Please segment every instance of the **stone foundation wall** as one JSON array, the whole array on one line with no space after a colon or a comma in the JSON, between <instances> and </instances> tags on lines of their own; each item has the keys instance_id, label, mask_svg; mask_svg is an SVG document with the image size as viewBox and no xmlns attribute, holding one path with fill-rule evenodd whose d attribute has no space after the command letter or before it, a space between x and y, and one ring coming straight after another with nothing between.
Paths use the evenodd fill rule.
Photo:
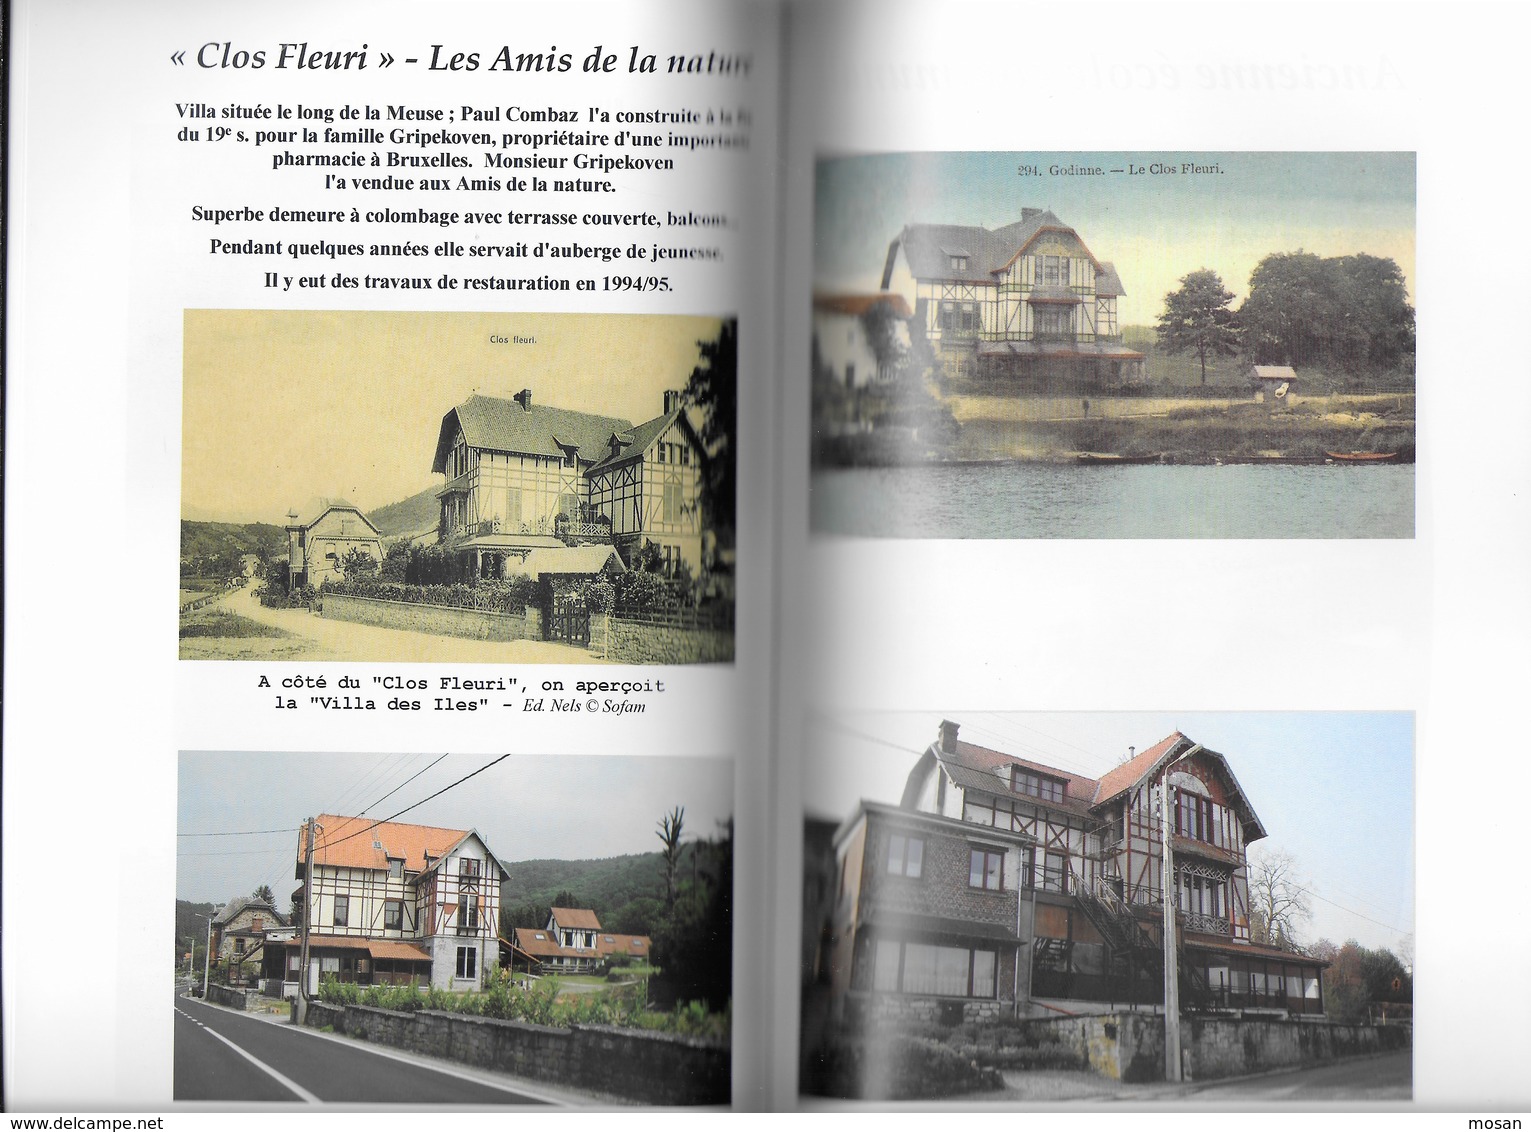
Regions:
<instances>
[{"instance_id":1,"label":"stone foundation wall","mask_svg":"<svg viewBox=\"0 0 1531 1132\"><path fill-rule=\"evenodd\" d=\"M332 594L325 594L323 600L322 616L329 618L383 627L488 641L509 641L523 639L541 639L541 617L480 610Z\"/></svg>"},{"instance_id":2,"label":"stone foundation wall","mask_svg":"<svg viewBox=\"0 0 1531 1132\"><path fill-rule=\"evenodd\" d=\"M550 1027L435 1011L399 1012L360 1006L338 1006L315 1002L308 1007L306 1024L376 1043L481 1068L654 1105L727 1105L731 1097L731 1051L673 1035L598 1026Z\"/></svg>"},{"instance_id":3,"label":"stone foundation wall","mask_svg":"<svg viewBox=\"0 0 1531 1132\"><path fill-rule=\"evenodd\" d=\"M247 1007L247 992L242 989L238 989L224 985L210 983L207 987L206 994L207 1001L245 1011Z\"/></svg>"},{"instance_id":4,"label":"stone foundation wall","mask_svg":"<svg viewBox=\"0 0 1531 1132\"><path fill-rule=\"evenodd\" d=\"M1183 1020L1181 1031L1182 1058L1187 1080L1210 1080L1411 1048L1411 1027L1265 1019L1208 1018ZM1163 1079L1164 1067L1164 1028L1162 1014L1123 1013L1050 1019L1030 1019L1017 1023L1031 1038L1072 1049L1089 1067L1106 1077L1132 1082Z\"/></svg>"},{"instance_id":5,"label":"stone foundation wall","mask_svg":"<svg viewBox=\"0 0 1531 1132\"><path fill-rule=\"evenodd\" d=\"M734 658L734 632L730 629L695 629L642 623L610 615L606 629L605 656L612 661L639 664L675 664L717 662L731 662Z\"/></svg>"}]
</instances>

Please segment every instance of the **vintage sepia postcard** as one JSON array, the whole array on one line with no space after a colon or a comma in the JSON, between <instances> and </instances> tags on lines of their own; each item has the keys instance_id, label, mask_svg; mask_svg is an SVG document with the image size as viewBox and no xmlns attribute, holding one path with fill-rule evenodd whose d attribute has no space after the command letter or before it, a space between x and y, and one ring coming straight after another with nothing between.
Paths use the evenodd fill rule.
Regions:
<instances>
[{"instance_id":1,"label":"vintage sepia postcard","mask_svg":"<svg viewBox=\"0 0 1531 1132\"><path fill-rule=\"evenodd\" d=\"M736 323L715 318L441 313L189 311L185 320L180 627L181 658L578 663L687 663L732 660Z\"/></svg>"}]
</instances>

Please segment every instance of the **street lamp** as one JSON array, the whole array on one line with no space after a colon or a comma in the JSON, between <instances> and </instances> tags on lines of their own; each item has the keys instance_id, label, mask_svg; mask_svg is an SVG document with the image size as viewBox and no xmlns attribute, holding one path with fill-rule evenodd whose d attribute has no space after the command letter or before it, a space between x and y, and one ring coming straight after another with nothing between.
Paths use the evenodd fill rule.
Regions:
<instances>
[{"instance_id":1,"label":"street lamp","mask_svg":"<svg viewBox=\"0 0 1531 1132\"><path fill-rule=\"evenodd\" d=\"M1172 767L1202 751L1201 744L1193 744L1188 750L1166 763L1160 781L1161 857L1161 902L1163 915L1161 935L1164 959L1165 1061L1166 1081L1177 1082L1182 1080L1177 949L1175 940L1176 926L1173 886L1174 871L1171 826L1172 817L1170 775Z\"/></svg>"},{"instance_id":2,"label":"street lamp","mask_svg":"<svg viewBox=\"0 0 1531 1132\"><path fill-rule=\"evenodd\" d=\"M217 910L207 915L208 927L207 942L204 957L204 973L203 996L204 1002L207 998L209 988L210 976L211 934L213 923Z\"/></svg>"}]
</instances>

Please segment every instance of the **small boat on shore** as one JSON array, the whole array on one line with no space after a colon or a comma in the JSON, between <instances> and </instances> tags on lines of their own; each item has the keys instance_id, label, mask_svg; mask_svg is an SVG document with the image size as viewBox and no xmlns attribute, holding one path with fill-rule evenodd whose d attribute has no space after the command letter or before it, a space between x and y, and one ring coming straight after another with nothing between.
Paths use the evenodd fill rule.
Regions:
<instances>
[{"instance_id":1,"label":"small boat on shore","mask_svg":"<svg viewBox=\"0 0 1531 1132\"><path fill-rule=\"evenodd\" d=\"M1162 454L1158 453L1147 455L1128 455L1105 453L1094 453L1083 452L1076 454L1075 461L1081 465L1134 465L1157 464L1162 462Z\"/></svg>"},{"instance_id":2,"label":"small boat on shore","mask_svg":"<svg viewBox=\"0 0 1531 1132\"><path fill-rule=\"evenodd\" d=\"M1395 461L1398 455L1397 451L1384 453L1374 452L1340 452L1326 451L1325 456L1332 461L1351 463L1385 463Z\"/></svg>"}]
</instances>

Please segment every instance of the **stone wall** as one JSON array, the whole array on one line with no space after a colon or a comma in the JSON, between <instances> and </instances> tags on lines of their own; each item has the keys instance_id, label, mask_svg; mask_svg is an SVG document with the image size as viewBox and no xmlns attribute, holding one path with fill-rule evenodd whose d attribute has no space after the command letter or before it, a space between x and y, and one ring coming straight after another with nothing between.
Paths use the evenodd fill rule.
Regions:
<instances>
[{"instance_id":1,"label":"stone wall","mask_svg":"<svg viewBox=\"0 0 1531 1132\"><path fill-rule=\"evenodd\" d=\"M219 984L208 984L206 992L206 1001L244 1011L247 1007L247 991Z\"/></svg>"},{"instance_id":2,"label":"stone wall","mask_svg":"<svg viewBox=\"0 0 1531 1132\"><path fill-rule=\"evenodd\" d=\"M488 641L509 641L523 639L539 639L541 635L540 615L534 618L525 615L333 594L324 594L322 613L323 617L383 627Z\"/></svg>"},{"instance_id":3,"label":"stone wall","mask_svg":"<svg viewBox=\"0 0 1531 1132\"><path fill-rule=\"evenodd\" d=\"M732 629L699 629L639 622L613 615L608 618L604 656L613 661L638 664L674 664L716 662L731 662L734 658L734 634Z\"/></svg>"},{"instance_id":4,"label":"stone wall","mask_svg":"<svg viewBox=\"0 0 1531 1132\"><path fill-rule=\"evenodd\" d=\"M1412 1028L1280 1019L1205 1018L1183 1020L1181 1031L1182 1058L1187 1080L1210 1080L1411 1048ZM1164 1071L1164 1028L1162 1015L1125 1012L1114 1014L1026 1020L1017 1024L1030 1038L1072 1049L1085 1064L1104 1076L1130 1082L1162 1079Z\"/></svg>"},{"instance_id":5,"label":"stone wall","mask_svg":"<svg viewBox=\"0 0 1531 1132\"><path fill-rule=\"evenodd\" d=\"M327 1028L356 1038L480 1068L653 1105L723 1105L731 1100L731 1051L674 1035L601 1026L550 1027L438 1011L399 1012L361 1006L338 1006L314 1002L308 1008L306 1025Z\"/></svg>"}]
</instances>

